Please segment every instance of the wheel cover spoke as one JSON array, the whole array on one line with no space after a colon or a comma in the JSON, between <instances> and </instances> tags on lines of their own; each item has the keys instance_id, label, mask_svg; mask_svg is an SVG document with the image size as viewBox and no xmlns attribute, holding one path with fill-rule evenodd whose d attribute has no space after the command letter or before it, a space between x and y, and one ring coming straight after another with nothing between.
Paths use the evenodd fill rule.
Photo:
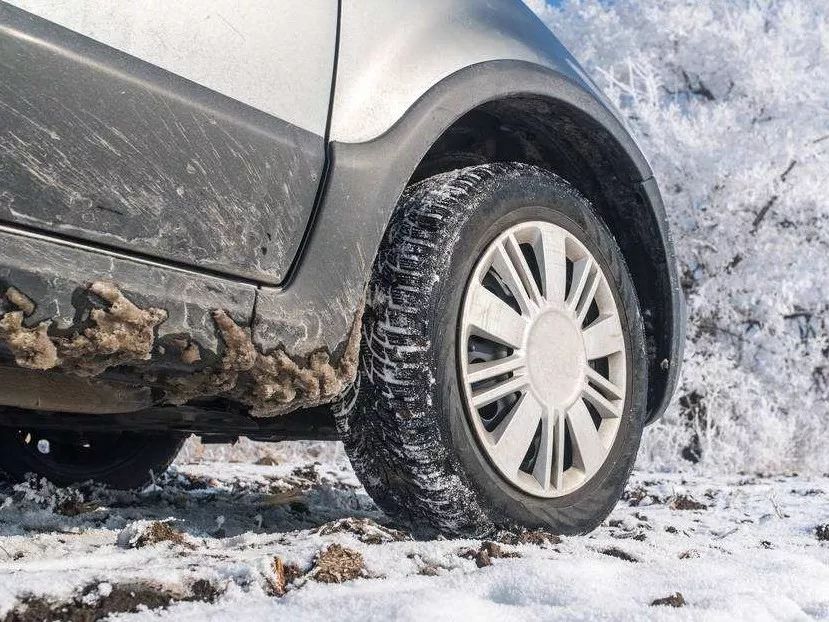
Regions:
<instances>
[{"instance_id":1,"label":"wheel cover spoke","mask_svg":"<svg viewBox=\"0 0 829 622\"><path fill-rule=\"evenodd\" d=\"M468 366L467 379L469 383L476 383L495 378L508 373L523 370L525 364L523 356L518 355L513 355L506 358L471 364Z\"/></svg>"},{"instance_id":2,"label":"wheel cover spoke","mask_svg":"<svg viewBox=\"0 0 829 622\"><path fill-rule=\"evenodd\" d=\"M478 283L473 287L469 297L467 321L470 327L483 336L488 337L505 345L516 347L521 345L527 325L527 320L513 309L504 301Z\"/></svg>"},{"instance_id":3,"label":"wheel cover spoke","mask_svg":"<svg viewBox=\"0 0 829 622\"><path fill-rule=\"evenodd\" d=\"M603 444L590 414L582 400L578 400L567 412L567 421L573 445L574 461L587 476L594 474L602 464L604 458L603 453Z\"/></svg>"},{"instance_id":4,"label":"wheel cover spoke","mask_svg":"<svg viewBox=\"0 0 829 622\"><path fill-rule=\"evenodd\" d=\"M521 282L521 286L526 297L529 309L535 310L543 304L543 297L525 257L517 241L513 235L506 237L504 248L517 276Z\"/></svg>"},{"instance_id":5,"label":"wheel cover spoke","mask_svg":"<svg viewBox=\"0 0 829 622\"><path fill-rule=\"evenodd\" d=\"M619 400L610 400L589 385L584 388L583 398L589 401L599 412L600 416L605 417L611 417L615 418L621 416L621 410Z\"/></svg>"},{"instance_id":6,"label":"wheel cover spoke","mask_svg":"<svg viewBox=\"0 0 829 622\"><path fill-rule=\"evenodd\" d=\"M540 270L543 276L544 294L546 301L553 304L561 304L565 299L567 278L566 236L561 228L546 227L541 229L535 248L536 256L540 258Z\"/></svg>"},{"instance_id":7,"label":"wheel cover spoke","mask_svg":"<svg viewBox=\"0 0 829 622\"><path fill-rule=\"evenodd\" d=\"M473 392L473 404L477 407L484 406L524 388L527 382L525 377L517 376L504 381L477 391Z\"/></svg>"},{"instance_id":8,"label":"wheel cover spoke","mask_svg":"<svg viewBox=\"0 0 829 622\"><path fill-rule=\"evenodd\" d=\"M594 271L594 262L591 256L588 255L573 263L573 272L571 288L566 301L566 307L575 312L580 312L580 308L579 304L586 290L590 288L593 280L595 280Z\"/></svg>"},{"instance_id":9,"label":"wheel cover spoke","mask_svg":"<svg viewBox=\"0 0 829 622\"><path fill-rule=\"evenodd\" d=\"M624 340L620 324L617 316L609 316L605 317L601 317L583 331L588 360L592 360L605 357L623 350L624 344Z\"/></svg>"},{"instance_id":10,"label":"wheel cover spoke","mask_svg":"<svg viewBox=\"0 0 829 622\"><path fill-rule=\"evenodd\" d=\"M554 483L553 479L558 482L561 476L560 469L557 458L561 451L557 451L557 427L558 413L554 412L551 416L547 415L543 419L538 454L533 470L532 475L539 483L543 489L547 489ZM563 449L563 436L559 447Z\"/></svg>"},{"instance_id":11,"label":"wheel cover spoke","mask_svg":"<svg viewBox=\"0 0 829 622\"><path fill-rule=\"evenodd\" d=\"M563 496L580 488L601 469L614 443L625 411L627 379L626 343L615 298L600 262L570 231L548 222L534 221L513 226L496 238L478 260L465 292L458 345L462 391L471 428L493 465L512 485L541 498Z\"/></svg>"},{"instance_id":12,"label":"wheel cover spoke","mask_svg":"<svg viewBox=\"0 0 829 622\"><path fill-rule=\"evenodd\" d=\"M530 393L526 392L522 394L495 434L494 453L496 460L506 471L517 473L518 469L532 442L543 413L542 407Z\"/></svg>"},{"instance_id":13,"label":"wheel cover spoke","mask_svg":"<svg viewBox=\"0 0 829 622\"><path fill-rule=\"evenodd\" d=\"M624 390L591 368L589 366L586 370L587 379L599 389L604 394L611 400L621 400L624 396Z\"/></svg>"}]
</instances>

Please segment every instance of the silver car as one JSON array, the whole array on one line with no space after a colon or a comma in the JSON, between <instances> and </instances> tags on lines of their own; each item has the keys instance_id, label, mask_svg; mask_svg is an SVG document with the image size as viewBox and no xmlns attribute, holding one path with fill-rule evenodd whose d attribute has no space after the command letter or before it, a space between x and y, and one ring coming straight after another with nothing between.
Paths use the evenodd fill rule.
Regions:
<instances>
[{"instance_id":1,"label":"silver car","mask_svg":"<svg viewBox=\"0 0 829 622\"><path fill-rule=\"evenodd\" d=\"M139 487L170 463L187 434L225 443L243 435L259 440L342 439L362 484L384 511L422 533L485 535L501 528L543 528L563 534L593 529L618 501L635 460L643 427L662 414L677 382L683 338L682 300L664 208L650 167L618 115L570 54L520 0L271 0L145 0L141 2L0 0L0 454L0 467L13 479L32 471L62 485L94 478L115 487Z\"/></svg>"}]
</instances>

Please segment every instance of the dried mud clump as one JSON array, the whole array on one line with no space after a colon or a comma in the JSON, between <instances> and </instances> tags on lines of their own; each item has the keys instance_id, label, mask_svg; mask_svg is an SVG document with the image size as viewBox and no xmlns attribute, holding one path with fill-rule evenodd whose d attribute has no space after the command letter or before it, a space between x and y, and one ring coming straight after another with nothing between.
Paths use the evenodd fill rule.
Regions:
<instances>
[{"instance_id":1,"label":"dried mud clump","mask_svg":"<svg viewBox=\"0 0 829 622\"><path fill-rule=\"evenodd\" d=\"M97 503L93 502L85 502L79 493L76 495L70 496L59 503L55 508L56 513L64 516L71 517L87 514L95 511L101 506Z\"/></svg>"},{"instance_id":2,"label":"dried mud clump","mask_svg":"<svg viewBox=\"0 0 829 622\"><path fill-rule=\"evenodd\" d=\"M140 548L164 542L192 548L192 545L181 532L177 530L167 521L155 521L148 523L140 521L127 526L119 535L116 543L122 548Z\"/></svg>"},{"instance_id":3,"label":"dried mud clump","mask_svg":"<svg viewBox=\"0 0 829 622\"><path fill-rule=\"evenodd\" d=\"M474 560L478 569L492 565L492 559L507 558L513 558L520 557L519 553L512 551L505 551L499 544L489 541L483 541L478 549L468 549L460 554L463 557Z\"/></svg>"},{"instance_id":4,"label":"dried mud clump","mask_svg":"<svg viewBox=\"0 0 829 622\"><path fill-rule=\"evenodd\" d=\"M48 598L33 595L25 597L10 611L4 617L0 617L3 622L41 622L55 620L74 622L88 622L105 619L111 616L124 613L134 613L164 609L177 602L213 602L221 595L220 591L206 579L199 579L192 584L189 591L169 591L152 584L139 582L118 584L97 583L86 586L83 590L70 599L54 602Z\"/></svg>"},{"instance_id":5,"label":"dried mud clump","mask_svg":"<svg viewBox=\"0 0 829 622\"><path fill-rule=\"evenodd\" d=\"M177 351L179 359L184 365L194 365L201 361L201 352L197 344L184 337L178 337L170 340L167 345Z\"/></svg>"},{"instance_id":6,"label":"dried mud clump","mask_svg":"<svg viewBox=\"0 0 829 622\"><path fill-rule=\"evenodd\" d=\"M226 347L223 359L223 366L227 371L240 372L250 370L257 361L257 352L252 342L249 329L243 328L238 325L222 310L216 310L213 314L213 318L219 330Z\"/></svg>"},{"instance_id":7,"label":"dried mud clump","mask_svg":"<svg viewBox=\"0 0 829 622\"><path fill-rule=\"evenodd\" d=\"M280 349L268 354L258 353L251 371L253 383L248 401L255 416L273 416L300 407L311 406L331 401L343 392L356 376L357 370L362 313L362 309L355 318L344 352L336 364L332 364L329 353L322 351L312 352L305 361L297 362Z\"/></svg>"},{"instance_id":8,"label":"dried mud clump","mask_svg":"<svg viewBox=\"0 0 829 622\"><path fill-rule=\"evenodd\" d=\"M241 373L250 371L256 361L257 353L252 341L249 329L240 326L222 310L215 310L213 314L213 319L225 345L225 351L218 368L211 368L185 376L172 377L166 380L167 401L174 404L183 404L192 399L200 397L228 394L237 387Z\"/></svg>"},{"instance_id":9,"label":"dried mud clump","mask_svg":"<svg viewBox=\"0 0 829 622\"><path fill-rule=\"evenodd\" d=\"M627 562L635 563L639 562L639 559L623 550L619 548L615 547L609 547L601 550L600 549L600 553L620 559Z\"/></svg>"},{"instance_id":10,"label":"dried mud clump","mask_svg":"<svg viewBox=\"0 0 829 622\"><path fill-rule=\"evenodd\" d=\"M92 309L89 315L89 325L69 336L50 336L48 332L51 322L43 321L30 328L23 324L24 315L34 310L34 304L16 289L10 288L5 292L6 299L22 310L6 313L0 320L0 339L11 350L17 364L25 368L43 370L59 368L84 376L95 376L113 366L150 360L155 337L155 328L167 318L166 311L154 308L142 309L133 304L112 283L96 282L89 286L88 291L103 300L108 307Z\"/></svg>"},{"instance_id":11,"label":"dried mud clump","mask_svg":"<svg viewBox=\"0 0 829 622\"><path fill-rule=\"evenodd\" d=\"M168 318L166 311L153 308L141 309L130 301L112 284L95 281L88 290L104 300L110 307L103 309L93 309L90 313L91 326L70 338L57 338L59 354L64 367L82 375L97 375L109 368L119 365L150 360L155 338L155 328Z\"/></svg>"},{"instance_id":12,"label":"dried mud clump","mask_svg":"<svg viewBox=\"0 0 829 622\"><path fill-rule=\"evenodd\" d=\"M516 533L508 532L502 533L499 540L505 544L515 545L524 544L540 546L561 544L562 540L559 536L542 530L529 530Z\"/></svg>"},{"instance_id":13,"label":"dried mud clump","mask_svg":"<svg viewBox=\"0 0 829 622\"><path fill-rule=\"evenodd\" d=\"M5 295L9 302L22 311L25 316L28 316L35 312L36 306L32 300L27 296L14 287L10 287L6 290Z\"/></svg>"},{"instance_id":14,"label":"dried mud clump","mask_svg":"<svg viewBox=\"0 0 829 622\"><path fill-rule=\"evenodd\" d=\"M50 323L45 321L30 329L23 325L23 311L16 311L5 314L0 320L0 340L7 346L14 356L16 364L25 368L39 370L47 370L56 367L59 361L57 348L47 333Z\"/></svg>"},{"instance_id":15,"label":"dried mud clump","mask_svg":"<svg viewBox=\"0 0 829 622\"><path fill-rule=\"evenodd\" d=\"M145 546L162 542L170 542L174 544L185 544L185 540L183 535L166 522L153 522L138 538L135 543L135 548L141 548Z\"/></svg>"},{"instance_id":16,"label":"dried mud clump","mask_svg":"<svg viewBox=\"0 0 829 622\"><path fill-rule=\"evenodd\" d=\"M41 370L50 369L56 365L58 359L57 350L47 333L50 323L43 322L31 328L24 326L23 321L25 317L31 315L35 309L35 305L33 301L14 287L8 287L4 294L5 299L15 308L20 310L7 313L0 318L0 341L6 344L14 355L16 363L22 367Z\"/></svg>"},{"instance_id":17,"label":"dried mud clump","mask_svg":"<svg viewBox=\"0 0 829 622\"><path fill-rule=\"evenodd\" d=\"M169 378L166 382L167 400L175 404L182 404L199 397L223 395L247 404L255 416L275 416L297 408L316 405L336 398L356 376L360 334L361 316L356 317L344 353L335 365L326 351L316 351L305 357L293 358L280 348L265 355L258 351L253 343L250 329L239 325L222 310L215 310L212 316L225 346L220 365L188 375Z\"/></svg>"},{"instance_id":18,"label":"dried mud clump","mask_svg":"<svg viewBox=\"0 0 829 622\"><path fill-rule=\"evenodd\" d=\"M313 580L324 583L340 583L360 577L364 571L364 563L362 555L358 552L347 548L335 543L317 555L313 567L308 576Z\"/></svg>"},{"instance_id":19,"label":"dried mud clump","mask_svg":"<svg viewBox=\"0 0 829 622\"><path fill-rule=\"evenodd\" d=\"M156 586L141 584L112 585L99 593L98 586L90 586L85 592L67 601L52 602L47 598L32 596L23 599L21 603L4 617L2 622L40 622L54 620L63 620L73 622L86 622L103 619L112 614L137 612L142 609L155 610L168 607L174 600L173 596L160 590Z\"/></svg>"},{"instance_id":20,"label":"dried mud clump","mask_svg":"<svg viewBox=\"0 0 829 622\"><path fill-rule=\"evenodd\" d=\"M627 501L632 507L664 503L665 499L661 498L640 484L634 487L625 490L622 495L622 500Z\"/></svg>"},{"instance_id":21,"label":"dried mud clump","mask_svg":"<svg viewBox=\"0 0 829 622\"><path fill-rule=\"evenodd\" d=\"M272 563L273 578L269 580L269 584L272 594L276 596L283 596L287 591L288 586L303 575L302 570L294 563L285 564L281 558L275 557Z\"/></svg>"}]
</instances>

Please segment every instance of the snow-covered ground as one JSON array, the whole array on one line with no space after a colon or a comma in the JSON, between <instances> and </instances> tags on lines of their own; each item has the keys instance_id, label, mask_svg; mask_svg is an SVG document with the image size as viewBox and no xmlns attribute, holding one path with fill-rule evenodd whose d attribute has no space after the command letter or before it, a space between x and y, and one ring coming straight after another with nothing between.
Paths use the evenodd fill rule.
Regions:
<instances>
[{"instance_id":1,"label":"snow-covered ground","mask_svg":"<svg viewBox=\"0 0 829 622\"><path fill-rule=\"evenodd\" d=\"M136 620L275 619L298 620L475 620L626 619L829 619L829 541L821 541L815 528L829 520L829 476L735 474L711 477L636 472L623 500L603 526L591 535L558 539L539 534L503 535L494 546L471 540L415 541L386 522L356 481L338 445L285 444L273 446L268 464L216 462L181 463L142 493L115 493L87 487L70 491L35 482L0 490L0 620L37 619L90 619L100 613L123 611L115 619ZM683 607L651 604L680 592ZM284 583L274 571L277 557L291 582ZM480 549L492 553L488 566Z\"/></svg>"}]
</instances>

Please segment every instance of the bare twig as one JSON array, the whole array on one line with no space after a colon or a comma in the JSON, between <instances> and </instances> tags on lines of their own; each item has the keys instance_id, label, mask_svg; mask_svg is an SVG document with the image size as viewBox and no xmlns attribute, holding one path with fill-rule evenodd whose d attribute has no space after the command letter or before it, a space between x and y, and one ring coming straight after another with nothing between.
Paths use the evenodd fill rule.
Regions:
<instances>
[{"instance_id":1,"label":"bare twig","mask_svg":"<svg viewBox=\"0 0 829 622\"><path fill-rule=\"evenodd\" d=\"M780 176L780 181L785 182L787 177L796 165L798 160L794 159L793 158L790 163L786 169Z\"/></svg>"},{"instance_id":2,"label":"bare twig","mask_svg":"<svg viewBox=\"0 0 829 622\"><path fill-rule=\"evenodd\" d=\"M751 233L755 234L771 208L775 205L779 198L776 194L772 196L760 210L756 216L752 224L752 229ZM788 176L798 163L796 159L792 159L785 170L781 174L779 178L782 182L786 182Z\"/></svg>"},{"instance_id":3,"label":"bare twig","mask_svg":"<svg viewBox=\"0 0 829 622\"><path fill-rule=\"evenodd\" d=\"M686 84L687 89L693 94L702 96L709 101L715 101L716 98L712 91L702 81L697 75L696 85L693 84L691 79L687 72L683 69L681 71Z\"/></svg>"},{"instance_id":4,"label":"bare twig","mask_svg":"<svg viewBox=\"0 0 829 622\"><path fill-rule=\"evenodd\" d=\"M774 497L770 495L769 500L771 503L778 518L783 519L788 518L780 509Z\"/></svg>"},{"instance_id":5,"label":"bare twig","mask_svg":"<svg viewBox=\"0 0 829 622\"><path fill-rule=\"evenodd\" d=\"M769 210L772 208L779 198L778 195L773 195L766 203L761 209L756 216L752 224L752 229L751 233L754 234L756 233L760 225L766 216Z\"/></svg>"}]
</instances>

